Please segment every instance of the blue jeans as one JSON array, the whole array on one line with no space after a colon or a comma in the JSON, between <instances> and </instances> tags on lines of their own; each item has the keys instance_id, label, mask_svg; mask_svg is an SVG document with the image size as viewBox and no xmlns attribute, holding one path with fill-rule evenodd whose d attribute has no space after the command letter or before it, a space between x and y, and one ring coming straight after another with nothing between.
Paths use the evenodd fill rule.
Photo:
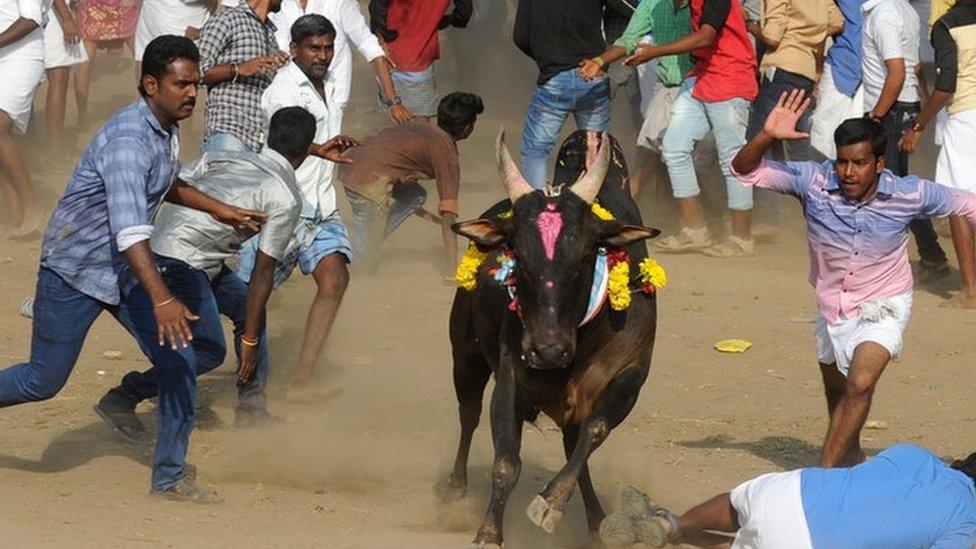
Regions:
<instances>
[{"instance_id":1,"label":"blue jeans","mask_svg":"<svg viewBox=\"0 0 976 549\"><path fill-rule=\"evenodd\" d=\"M427 202L427 192L421 185L415 183L399 186L394 190L389 207L385 209L373 201L347 188L346 192L352 211L352 225L349 234L354 257L368 268L375 268L381 242L386 238L408 218L416 212Z\"/></svg>"},{"instance_id":2,"label":"blue jeans","mask_svg":"<svg viewBox=\"0 0 976 549\"><path fill-rule=\"evenodd\" d=\"M535 89L526 113L521 144L522 172L529 184L538 189L546 186L548 179L548 157L555 144L561 129L567 117L573 113L578 128L590 131L606 131L610 123L611 107L609 80L605 77L590 81L579 77L576 67L559 73Z\"/></svg>"},{"instance_id":3,"label":"blue jeans","mask_svg":"<svg viewBox=\"0 0 976 549\"><path fill-rule=\"evenodd\" d=\"M209 285L214 297L219 313L231 320L234 326L234 343L236 357L240 356L240 340L244 333L246 309L247 284L225 266ZM249 410L265 410L267 401L265 391L269 370L268 347L266 330L262 330L258 346L258 361L254 378L246 383L238 385L238 408ZM160 382L160 369L154 366L144 372L135 371L127 373L123 378L118 391L130 399L133 405L143 400L157 396ZM196 374L202 375L217 367L220 363L199 362Z\"/></svg>"},{"instance_id":4,"label":"blue jeans","mask_svg":"<svg viewBox=\"0 0 976 549\"><path fill-rule=\"evenodd\" d=\"M237 137L232 134L225 132L215 132L204 140L202 147L202 152L213 152L217 151L236 152L261 152L253 150Z\"/></svg>"},{"instance_id":5,"label":"blue jeans","mask_svg":"<svg viewBox=\"0 0 976 549\"><path fill-rule=\"evenodd\" d=\"M752 206L752 188L744 186L731 173L730 162L744 144L749 114L749 102L740 97L718 102L705 102L692 97L692 91L696 78L686 78L673 104L671 120L662 142L662 157L667 166L674 198L696 197L700 190L692 159L692 153L697 142L702 140L711 130L714 136L722 172L726 180L728 199L728 207L732 210L750 210Z\"/></svg>"}]
</instances>

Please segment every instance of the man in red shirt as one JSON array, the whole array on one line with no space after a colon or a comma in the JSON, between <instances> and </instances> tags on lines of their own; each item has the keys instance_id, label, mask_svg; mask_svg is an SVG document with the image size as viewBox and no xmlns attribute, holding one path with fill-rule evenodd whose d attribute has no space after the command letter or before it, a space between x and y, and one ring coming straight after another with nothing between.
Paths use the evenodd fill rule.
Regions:
<instances>
[{"instance_id":1,"label":"man in red shirt","mask_svg":"<svg viewBox=\"0 0 976 549\"><path fill-rule=\"evenodd\" d=\"M449 26L465 28L472 14L472 0L371 0L369 6L372 31L379 36L394 67L392 74L396 88L400 93L387 107L400 102L416 115L431 118L437 115L438 97L435 83L433 62L440 57L438 31ZM380 102L387 102L381 94ZM453 3L453 11L448 12Z\"/></svg>"},{"instance_id":2,"label":"man in red shirt","mask_svg":"<svg viewBox=\"0 0 976 549\"><path fill-rule=\"evenodd\" d=\"M624 62L634 67L658 57L689 52L699 61L686 77L672 108L672 117L662 143L662 156L668 168L673 194L679 203L683 226L679 234L658 239L654 242L662 250L675 252L700 251L708 255L720 257L750 255L753 251L750 222L752 203L752 190L742 185L731 173L729 163L745 142L750 104L758 94L756 54L747 31L739 0L690 0L693 33L673 42L641 47ZM728 204L733 222L732 233L726 243L712 245L698 195L700 191L691 156L696 142L704 138L709 131L713 132L728 193Z\"/></svg>"}]
</instances>

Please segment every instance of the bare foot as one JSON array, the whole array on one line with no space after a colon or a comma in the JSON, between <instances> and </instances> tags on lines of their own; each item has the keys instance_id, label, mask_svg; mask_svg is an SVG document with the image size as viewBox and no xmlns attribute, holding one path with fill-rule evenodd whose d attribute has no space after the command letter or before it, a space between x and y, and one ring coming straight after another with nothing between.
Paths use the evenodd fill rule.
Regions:
<instances>
[{"instance_id":1,"label":"bare foot","mask_svg":"<svg viewBox=\"0 0 976 549\"><path fill-rule=\"evenodd\" d=\"M964 309L976 309L976 294L970 293L966 291L962 291L957 294L948 300L944 301L940 306L942 307Z\"/></svg>"}]
</instances>

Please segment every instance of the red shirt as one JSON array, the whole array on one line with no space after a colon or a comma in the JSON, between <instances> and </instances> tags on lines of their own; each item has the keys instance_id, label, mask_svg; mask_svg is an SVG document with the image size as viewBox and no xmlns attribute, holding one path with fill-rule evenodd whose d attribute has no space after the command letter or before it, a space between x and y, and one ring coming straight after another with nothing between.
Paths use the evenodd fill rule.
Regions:
<instances>
[{"instance_id":1,"label":"red shirt","mask_svg":"<svg viewBox=\"0 0 976 549\"><path fill-rule=\"evenodd\" d=\"M449 7L452 0L392 0L389 4L387 19L387 28L398 32L398 37L388 44L389 55L398 70L410 72L423 72L440 56L438 32L438 26Z\"/></svg>"},{"instance_id":2,"label":"red shirt","mask_svg":"<svg viewBox=\"0 0 976 549\"><path fill-rule=\"evenodd\" d=\"M711 24L718 32L718 38L713 46L691 52L699 60L688 75L698 77L691 95L704 102L715 102L724 101L738 97L752 102L758 94L757 69L757 61L753 44L747 32L741 6L738 0L690 0L690 10L693 30L698 31L703 23ZM727 4L727 14L723 23L710 21L708 17L716 12L721 13Z\"/></svg>"}]
</instances>

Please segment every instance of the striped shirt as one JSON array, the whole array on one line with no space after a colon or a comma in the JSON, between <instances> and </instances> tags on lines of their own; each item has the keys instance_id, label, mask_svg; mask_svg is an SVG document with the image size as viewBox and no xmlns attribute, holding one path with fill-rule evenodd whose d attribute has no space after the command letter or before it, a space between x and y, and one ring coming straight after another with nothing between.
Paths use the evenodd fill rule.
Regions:
<instances>
[{"instance_id":1,"label":"striped shirt","mask_svg":"<svg viewBox=\"0 0 976 549\"><path fill-rule=\"evenodd\" d=\"M899 177L886 170L881 174L876 193L864 202L853 201L842 194L833 162L778 162L763 160L759 167L749 174L736 174L741 183L795 196L802 204L807 223L810 260L810 282L815 288L819 313L830 323L857 317L861 305L868 301L903 294L912 291L913 281L907 253L908 225L913 219L949 216L963 216L976 225L976 195L912 176Z\"/></svg>"},{"instance_id":2,"label":"striped shirt","mask_svg":"<svg viewBox=\"0 0 976 549\"><path fill-rule=\"evenodd\" d=\"M150 237L152 218L179 172L178 149L178 127L164 129L144 100L139 99L113 116L91 139L53 214L42 245L40 264L56 272L73 288L102 302L113 305L120 303L118 275L126 263L121 255L119 242L132 242Z\"/></svg>"}]
</instances>

